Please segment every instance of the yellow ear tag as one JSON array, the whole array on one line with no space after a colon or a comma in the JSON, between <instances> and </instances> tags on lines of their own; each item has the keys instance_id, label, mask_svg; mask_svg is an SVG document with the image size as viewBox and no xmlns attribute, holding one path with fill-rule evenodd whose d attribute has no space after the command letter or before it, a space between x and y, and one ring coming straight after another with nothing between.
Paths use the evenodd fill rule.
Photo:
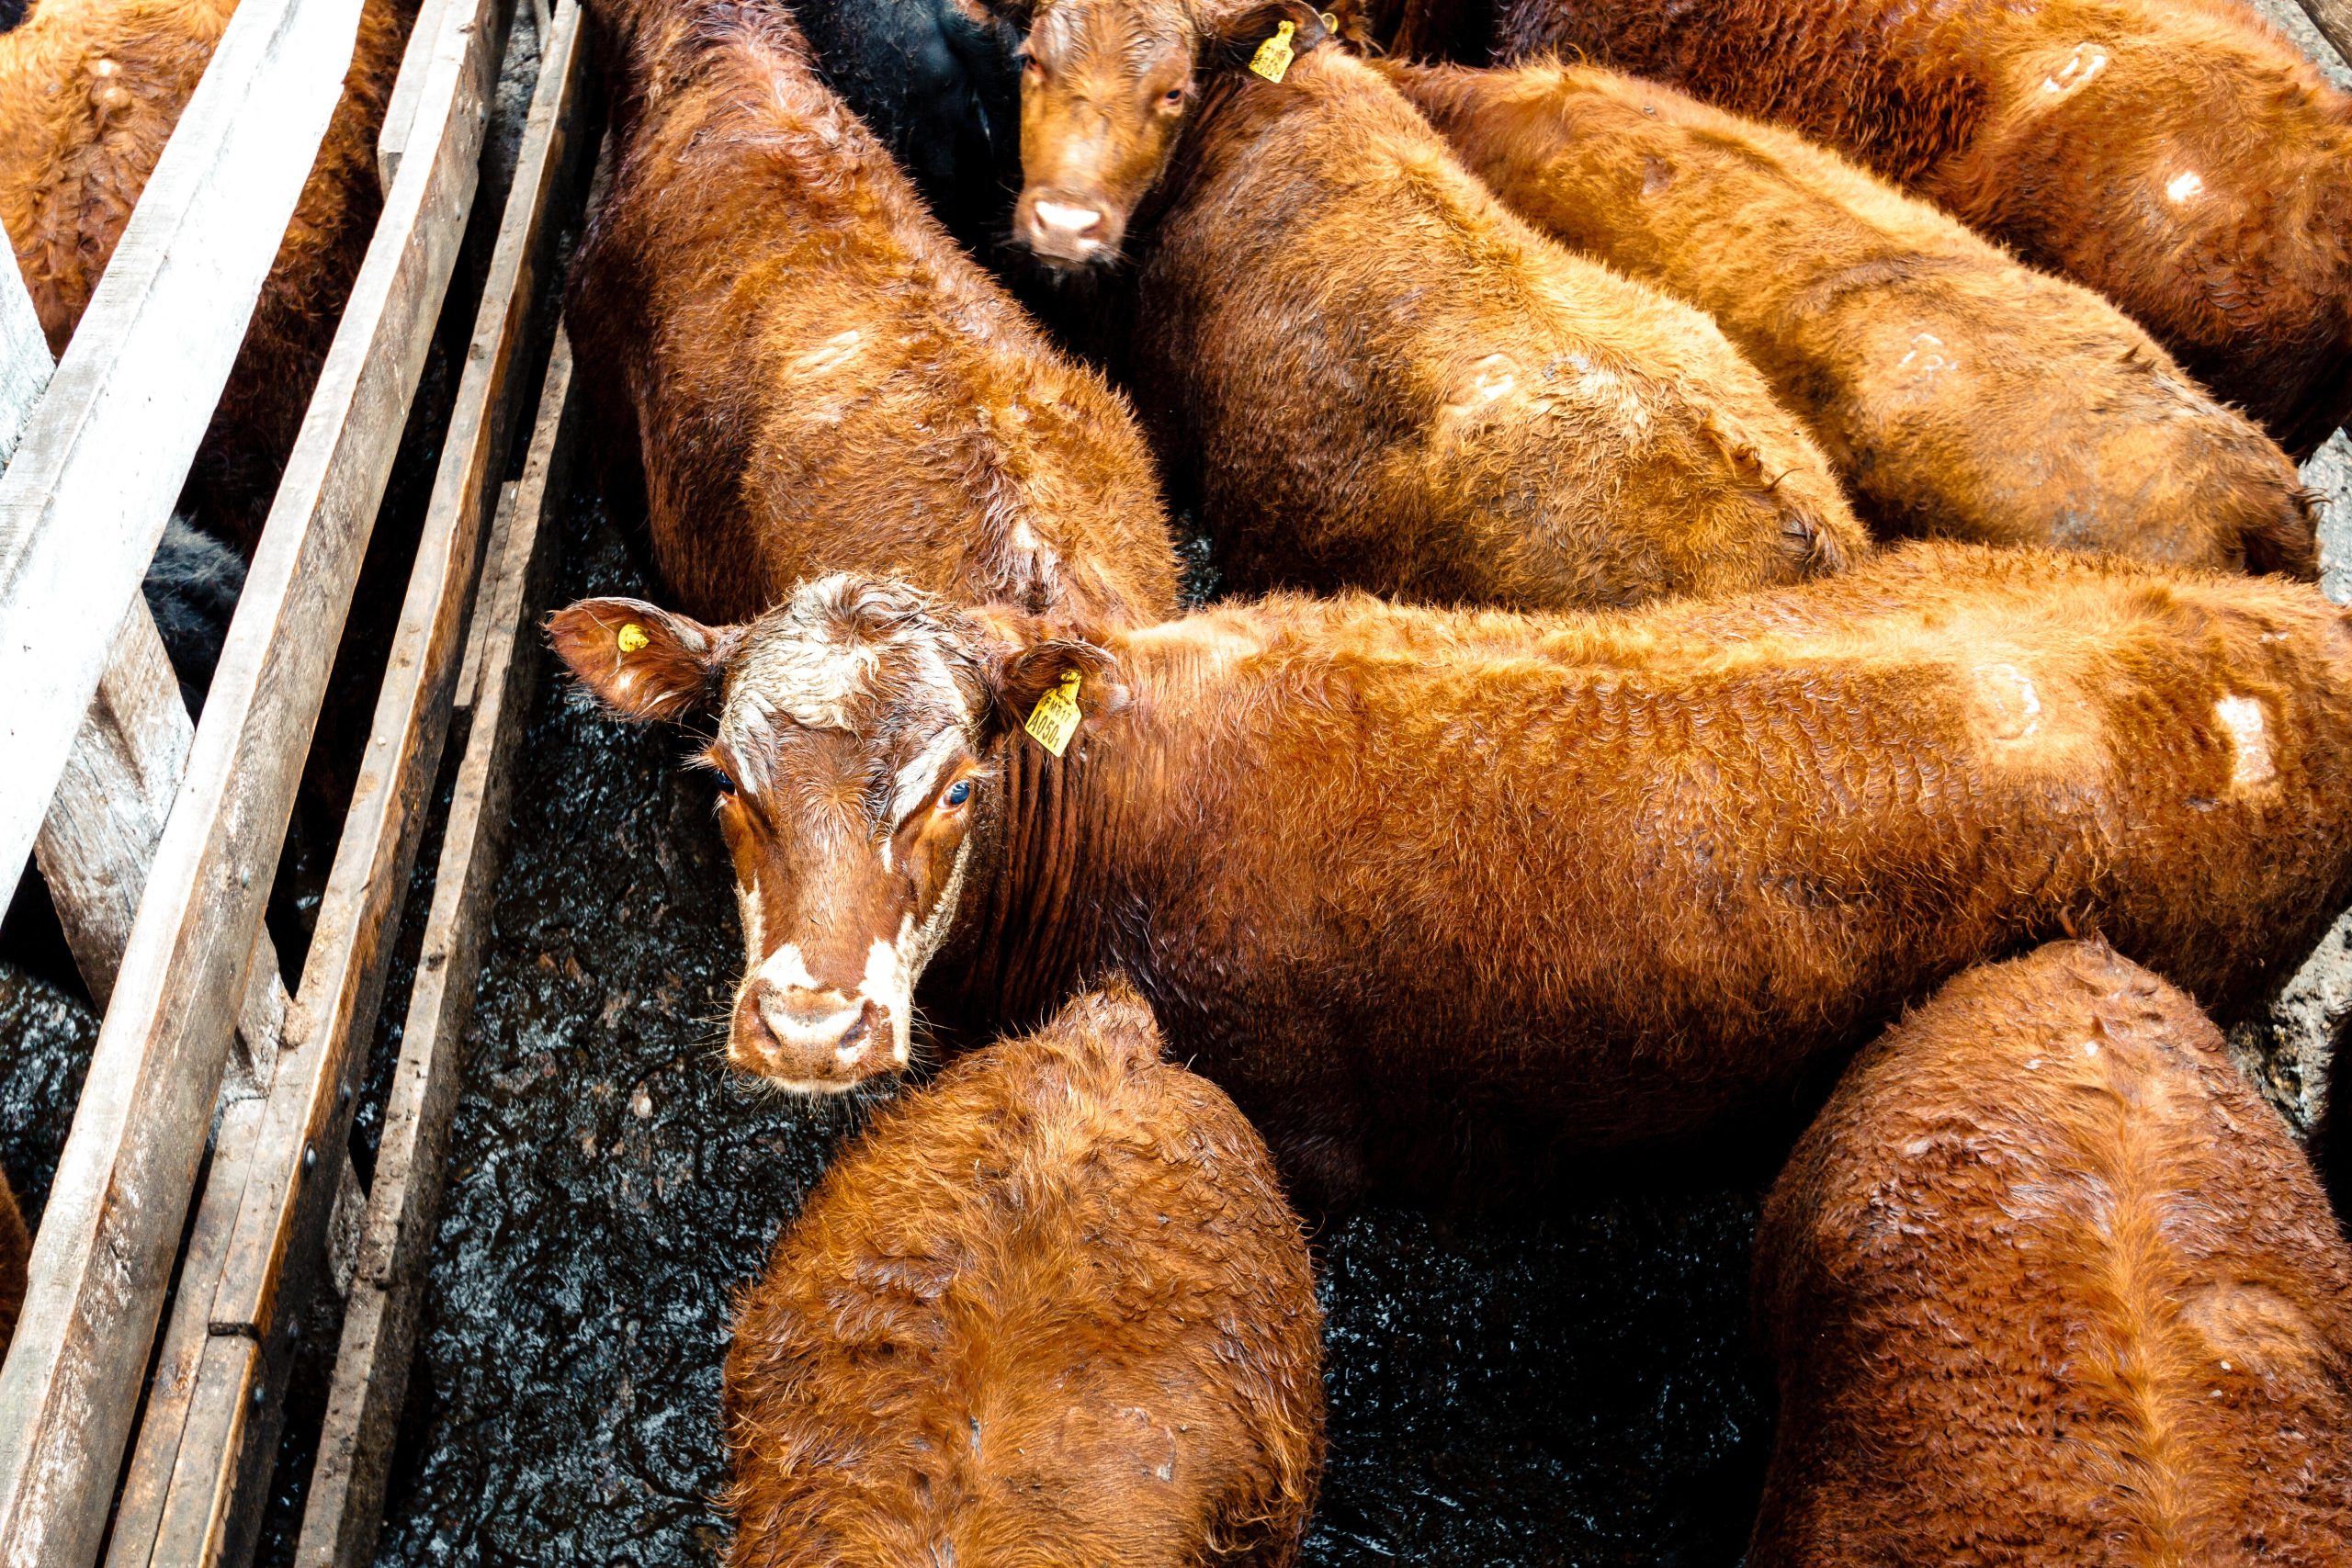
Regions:
<instances>
[{"instance_id":1,"label":"yellow ear tag","mask_svg":"<svg viewBox=\"0 0 2352 1568\"><path fill-rule=\"evenodd\" d=\"M650 639L640 626L633 622L624 624L617 635L616 641L619 651L624 655L632 654L647 647Z\"/></svg>"},{"instance_id":2,"label":"yellow ear tag","mask_svg":"<svg viewBox=\"0 0 2352 1568\"><path fill-rule=\"evenodd\" d=\"M1082 680L1079 671L1066 671L1057 685L1042 695L1023 727L1028 734L1054 756L1062 757L1080 723L1081 713L1076 698Z\"/></svg>"},{"instance_id":3,"label":"yellow ear tag","mask_svg":"<svg viewBox=\"0 0 2352 1568\"><path fill-rule=\"evenodd\" d=\"M1278 23L1276 32L1261 44L1249 63L1248 70L1276 85L1282 82L1295 56L1290 41L1295 31L1295 24L1288 19Z\"/></svg>"}]
</instances>

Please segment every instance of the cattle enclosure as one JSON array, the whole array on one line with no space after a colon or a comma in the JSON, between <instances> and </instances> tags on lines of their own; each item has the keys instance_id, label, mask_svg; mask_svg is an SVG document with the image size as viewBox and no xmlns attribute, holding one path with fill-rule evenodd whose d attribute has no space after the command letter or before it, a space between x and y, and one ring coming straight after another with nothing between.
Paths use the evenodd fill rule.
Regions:
<instances>
[{"instance_id":1,"label":"cattle enclosure","mask_svg":"<svg viewBox=\"0 0 2352 1568\"><path fill-rule=\"evenodd\" d=\"M41 1212L32 1297L0 1379L0 1562L328 1562L580 1559L684 1564L714 1555L717 1362L727 1299L847 1125L726 1085L705 1045L735 942L702 784L675 775L670 738L616 732L568 699L531 629L548 603L647 586L627 533L571 460L572 361L553 310L603 121L579 6L443 0L420 16L381 145L388 199L199 725L164 713L135 588L243 324L224 271L260 276L358 8L344 0L245 0L90 313L44 391L20 332L8 364L30 423L0 486L0 594L15 640L0 713L13 756L0 821L61 886L100 852L84 937L118 964L101 1021L38 980L0 972L0 1150ZM1752 1497L1768 1403L1741 1342L1758 1175L1754 1187L1628 1181L1533 1213L1452 1222L1378 1210L1322 1237L1335 1450L1309 1561L1732 1561L1723 1497ZM296 789L372 533L404 505L418 515L397 571L359 788L336 830L300 974L284 982L263 914ZM2283 1105L2306 1111L2329 1036L2352 1009L2352 959L2343 921L2245 1045ZM2339 432L2304 470L2330 496L2322 563L2332 597L2352 596L2352 447ZM17 1133L86 1081L73 1134ZM146 814L120 833L72 814L98 796ZM2344 0L2308 0L2326 36L2352 47Z\"/></svg>"}]
</instances>

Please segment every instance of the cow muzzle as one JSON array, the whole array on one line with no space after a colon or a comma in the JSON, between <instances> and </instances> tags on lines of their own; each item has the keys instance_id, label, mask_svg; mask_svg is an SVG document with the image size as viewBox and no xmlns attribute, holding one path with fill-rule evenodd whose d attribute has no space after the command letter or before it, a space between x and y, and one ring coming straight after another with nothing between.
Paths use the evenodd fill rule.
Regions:
<instances>
[{"instance_id":1,"label":"cow muzzle","mask_svg":"<svg viewBox=\"0 0 2352 1568\"><path fill-rule=\"evenodd\" d=\"M841 1092L869 1077L894 1071L900 1065L894 1049L895 1032L890 1010L874 998L831 990L783 986L755 976L740 989L733 1010L729 1056L732 1066L807 1092Z\"/></svg>"},{"instance_id":2,"label":"cow muzzle","mask_svg":"<svg viewBox=\"0 0 2352 1568\"><path fill-rule=\"evenodd\" d=\"M1030 190L1023 193L1016 208L1013 229L1016 240L1045 262L1064 267L1083 267L1108 259L1114 252L1124 231L1124 215L1114 213L1102 200L1053 192Z\"/></svg>"}]
</instances>

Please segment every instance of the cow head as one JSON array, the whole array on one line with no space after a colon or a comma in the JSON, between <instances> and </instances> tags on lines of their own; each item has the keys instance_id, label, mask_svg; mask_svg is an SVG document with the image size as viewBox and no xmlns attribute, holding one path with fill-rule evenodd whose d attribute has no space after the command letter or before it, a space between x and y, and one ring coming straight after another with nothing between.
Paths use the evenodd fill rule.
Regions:
<instances>
[{"instance_id":1,"label":"cow head","mask_svg":"<svg viewBox=\"0 0 2352 1568\"><path fill-rule=\"evenodd\" d=\"M718 774L718 814L735 867L747 960L730 1015L731 1065L805 1091L840 1091L910 1061L913 986L950 934L971 869L974 828L999 778L989 760L991 743L1074 670L1080 675L1079 705L1088 718L1122 701L1108 654L1088 643L1052 639L1034 619L1005 607L965 612L902 583L838 575L804 583L783 604L749 624L714 628L629 598L584 600L550 617L550 640L575 674L610 710L628 719L677 721L708 737L696 760Z\"/></svg>"},{"instance_id":2,"label":"cow head","mask_svg":"<svg viewBox=\"0 0 2352 1568\"><path fill-rule=\"evenodd\" d=\"M1049 265L1075 270L1116 259L1135 208L1161 178L1193 95L1193 59L1197 32L1191 7L1182 0L1046 0L1036 10L1022 49L1020 147L1024 183L1014 214L1014 238Z\"/></svg>"}]
</instances>

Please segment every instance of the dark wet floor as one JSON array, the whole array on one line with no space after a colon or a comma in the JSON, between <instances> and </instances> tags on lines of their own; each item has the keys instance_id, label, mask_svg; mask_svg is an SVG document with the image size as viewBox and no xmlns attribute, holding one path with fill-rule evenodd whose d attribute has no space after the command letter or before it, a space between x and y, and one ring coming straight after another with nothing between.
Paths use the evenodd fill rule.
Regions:
<instances>
[{"instance_id":1,"label":"dark wet floor","mask_svg":"<svg viewBox=\"0 0 2352 1568\"><path fill-rule=\"evenodd\" d=\"M714 1058L741 941L705 778L678 772L675 733L629 728L597 716L548 675L529 729L509 863L500 886L409 1410L379 1557L381 1563L704 1564L721 1552L726 1526L706 1501L724 1480L716 1416L731 1292L752 1273L848 1123L730 1080ZM1737 1193L1670 1200L1594 1190L1528 1211L1444 1222L1405 1212L1363 1214L1326 1234L1318 1247L1329 1324L1331 1458L1309 1562L1729 1563L1738 1559L1761 1461L1766 1395L1742 1340L1753 1199ZM571 513L563 595L643 590L617 532L585 501Z\"/></svg>"}]
</instances>

